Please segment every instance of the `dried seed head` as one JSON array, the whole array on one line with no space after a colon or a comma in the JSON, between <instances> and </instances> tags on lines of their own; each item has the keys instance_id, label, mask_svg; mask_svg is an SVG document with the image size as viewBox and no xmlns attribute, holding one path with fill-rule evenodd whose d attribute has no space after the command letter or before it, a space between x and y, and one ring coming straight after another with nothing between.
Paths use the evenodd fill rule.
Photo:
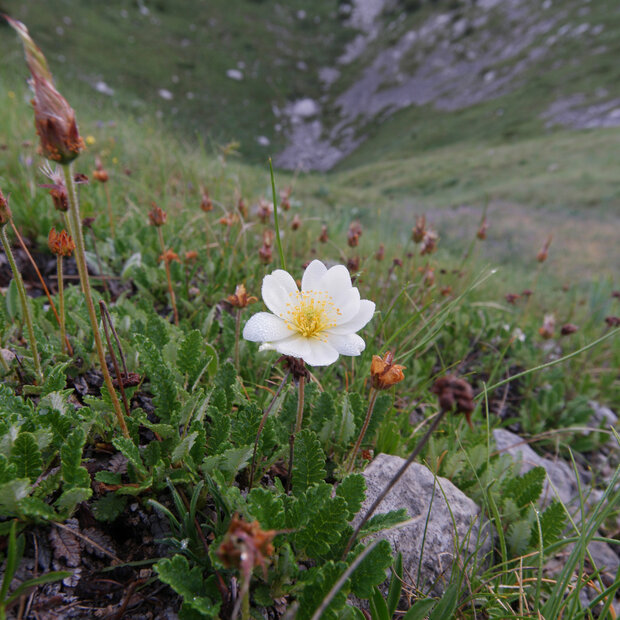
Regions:
<instances>
[{"instance_id":1,"label":"dried seed head","mask_svg":"<svg viewBox=\"0 0 620 620\"><path fill-rule=\"evenodd\" d=\"M439 404L442 410L446 412L464 413L468 423L471 427L471 415L475 408L473 389L470 384L466 381L453 375L446 375L437 379L431 389L431 391L438 396Z\"/></svg>"},{"instance_id":2,"label":"dried seed head","mask_svg":"<svg viewBox=\"0 0 620 620\"><path fill-rule=\"evenodd\" d=\"M318 239L320 243L326 243L328 240L328 230L326 225L322 225L320 235Z\"/></svg>"},{"instance_id":3,"label":"dried seed head","mask_svg":"<svg viewBox=\"0 0 620 620\"><path fill-rule=\"evenodd\" d=\"M481 223L476 235L479 240L485 240L487 236L488 224L486 217L485 216L483 220Z\"/></svg>"},{"instance_id":4,"label":"dried seed head","mask_svg":"<svg viewBox=\"0 0 620 620\"><path fill-rule=\"evenodd\" d=\"M520 295L519 294L511 293L507 293L505 296L506 301L510 304L514 305L520 297Z\"/></svg>"},{"instance_id":5,"label":"dried seed head","mask_svg":"<svg viewBox=\"0 0 620 620\"><path fill-rule=\"evenodd\" d=\"M440 294L445 297L447 297L451 295L452 293L452 287L450 286L445 286L440 289Z\"/></svg>"},{"instance_id":6,"label":"dried seed head","mask_svg":"<svg viewBox=\"0 0 620 620\"><path fill-rule=\"evenodd\" d=\"M610 327L614 328L620 326L620 317L616 316L607 316L605 319L606 324Z\"/></svg>"},{"instance_id":7,"label":"dried seed head","mask_svg":"<svg viewBox=\"0 0 620 620\"><path fill-rule=\"evenodd\" d=\"M377 261L381 261L384 259L385 253L385 248L383 243L382 243L375 254L375 258Z\"/></svg>"},{"instance_id":8,"label":"dried seed head","mask_svg":"<svg viewBox=\"0 0 620 620\"><path fill-rule=\"evenodd\" d=\"M270 218L273 211L273 204L261 198L258 205L257 214L262 223L266 223Z\"/></svg>"},{"instance_id":9,"label":"dried seed head","mask_svg":"<svg viewBox=\"0 0 620 620\"><path fill-rule=\"evenodd\" d=\"M542 326L539 329L539 333L543 339L549 339L553 338L555 329L555 318L554 314L545 314Z\"/></svg>"},{"instance_id":10,"label":"dried seed head","mask_svg":"<svg viewBox=\"0 0 620 620\"><path fill-rule=\"evenodd\" d=\"M184 261L187 263L191 263L195 261L198 257L198 252L194 250L189 250L191 251L186 251L184 257Z\"/></svg>"},{"instance_id":11,"label":"dried seed head","mask_svg":"<svg viewBox=\"0 0 620 620\"><path fill-rule=\"evenodd\" d=\"M200 207L204 212L209 212L213 210L213 204L207 189L204 189L202 193Z\"/></svg>"},{"instance_id":12,"label":"dried seed head","mask_svg":"<svg viewBox=\"0 0 620 620\"><path fill-rule=\"evenodd\" d=\"M273 257L272 246L264 244L258 249L259 259L263 264L267 264L271 263Z\"/></svg>"},{"instance_id":13,"label":"dried seed head","mask_svg":"<svg viewBox=\"0 0 620 620\"><path fill-rule=\"evenodd\" d=\"M299 229L301 225L301 220L298 214L295 214L291 222L291 228L294 232L295 231Z\"/></svg>"},{"instance_id":14,"label":"dried seed head","mask_svg":"<svg viewBox=\"0 0 620 620\"><path fill-rule=\"evenodd\" d=\"M522 291L521 296L528 298L533 294L533 291L529 289L526 289Z\"/></svg>"},{"instance_id":15,"label":"dried seed head","mask_svg":"<svg viewBox=\"0 0 620 620\"><path fill-rule=\"evenodd\" d=\"M242 218L246 219L248 211L247 204L241 196L238 201L237 208L238 211L242 217Z\"/></svg>"},{"instance_id":16,"label":"dried seed head","mask_svg":"<svg viewBox=\"0 0 620 620\"><path fill-rule=\"evenodd\" d=\"M437 233L430 230L426 230L421 241L421 247L420 254L425 255L433 253L436 249L437 242L439 238Z\"/></svg>"},{"instance_id":17,"label":"dried seed head","mask_svg":"<svg viewBox=\"0 0 620 620\"><path fill-rule=\"evenodd\" d=\"M359 239L363 234L362 227L360 222L356 220L351 223L348 230L347 237L347 242L350 247L357 247L359 243Z\"/></svg>"},{"instance_id":18,"label":"dried seed head","mask_svg":"<svg viewBox=\"0 0 620 620\"><path fill-rule=\"evenodd\" d=\"M4 197L0 189L0 227L5 226L10 220L12 216L8 203L8 199Z\"/></svg>"},{"instance_id":19,"label":"dried seed head","mask_svg":"<svg viewBox=\"0 0 620 620\"><path fill-rule=\"evenodd\" d=\"M310 379L310 374L306 367L303 359L291 356L281 356L277 361L282 363L285 369L289 370L291 374L296 382L302 377L307 380Z\"/></svg>"},{"instance_id":20,"label":"dried seed head","mask_svg":"<svg viewBox=\"0 0 620 620\"><path fill-rule=\"evenodd\" d=\"M552 240L552 235L549 235L544 244L542 248L537 255L537 261L541 263L543 262L547 259L548 255L549 248Z\"/></svg>"},{"instance_id":21,"label":"dried seed head","mask_svg":"<svg viewBox=\"0 0 620 620\"><path fill-rule=\"evenodd\" d=\"M167 249L165 252L160 255L159 260L169 264L173 261L174 261L180 262L179 256L171 249Z\"/></svg>"},{"instance_id":22,"label":"dried seed head","mask_svg":"<svg viewBox=\"0 0 620 620\"><path fill-rule=\"evenodd\" d=\"M239 308L244 308L253 303L257 302L259 300L253 296L248 296L246 289L243 283L236 286L235 293L227 297L227 301L234 307Z\"/></svg>"},{"instance_id":23,"label":"dried seed head","mask_svg":"<svg viewBox=\"0 0 620 620\"><path fill-rule=\"evenodd\" d=\"M429 267L427 267L424 272L424 277L423 281L425 286L430 287L434 285L435 281L435 273L433 268Z\"/></svg>"},{"instance_id":24,"label":"dried seed head","mask_svg":"<svg viewBox=\"0 0 620 620\"><path fill-rule=\"evenodd\" d=\"M229 212L224 216L219 219L219 223L230 228L235 225L238 220L238 214L231 212Z\"/></svg>"},{"instance_id":25,"label":"dried seed head","mask_svg":"<svg viewBox=\"0 0 620 620\"><path fill-rule=\"evenodd\" d=\"M347 267L350 272L356 272L359 270L360 266L360 259L359 255L354 257L350 257L347 261Z\"/></svg>"},{"instance_id":26,"label":"dried seed head","mask_svg":"<svg viewBox=\"0 0 620 620\"><path fill-rule=\"evenodd\" d=\"M65 257L69 257L75 249L75 244L71 236L64 230L56 232L55 228L52 228L48 237L48 245L51 252L57 256Z\"/></svg>"},{"instance_id":27,"label":"dried seed head","mask_svg":"<svg viewBox=\"0 0 620 620\"><path fill-rule=\"evenodd\" d=\"M560 332L561 336L566 336L574 333L578 331L578 329L579 329L577 325L571 323L567 323L561 327Z\"/></svg>"},{"instance_id":28,"label":"dried seed head","mask_svg":"<svg viewBox=\"0 0 620 620\"><path fill-rule=\"evenodd\" d=\"M155 227L159 227L163 226L166 222L167 218L167 213L160 208L157 204L153 202L152 205L152 210L148 214L149 220L151 225Z\"/></svg>"},{"instance_id":29,"label":"dried seed head","mask_svg":"<svg viewBox=\"0 0 620 620\"><path fill-rule=\"evenodd\" d=\"M426 219L424 215L416 217L416 223L412 230L412 239L414 243L419 243L423 240L426 233Z\"/></svg>"},{"instance_id":30,"label":"dried seed head","mask_svg":"<svg viewBox=\"0 0 620 620\"><path fill-rule=\"evenodd\" d=\"M401 267L403 266L403 262L401 258L395 257L393 260L393 267Z\"/></svg>"},{"instance_id":31,"label":"dried seed head","mask_svg":"<svg viewBox=\"0 0 620 620\"><path fill-rule=\"evenodd\" d=\"M107 172L103 167L102 161L98 155L95 160L95 169L93 172L93 176L98 182L105 183L109 180L109 176Z\"/></svg>"},{"instance_id":32,"label":"dried seed head","mask_svg":"<svg viewBox=\"0 0 620 620\"><path fill-rule=\"evenodd\" d=\"M372 387L378 390L385 390L396 384L404 379L403 369L405 369L405 366L393 363L393 354L389 351L382 357L375 355L373 356L370 370Z\"/></svg>"}]
</instances>

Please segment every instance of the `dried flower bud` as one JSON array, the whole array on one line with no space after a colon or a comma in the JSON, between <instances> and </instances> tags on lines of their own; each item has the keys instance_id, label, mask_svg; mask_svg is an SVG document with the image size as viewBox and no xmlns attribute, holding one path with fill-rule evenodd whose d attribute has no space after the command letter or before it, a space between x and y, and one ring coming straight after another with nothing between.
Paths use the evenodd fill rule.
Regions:
<instances>
[{"instance_id":1,"label":"dried flower bud","mask_svg":"<svg viewBox=\"0 0 620 620\"><path fill-rule=\"evenodd\" d=\"M544 244L542 249L541 249L537 255L537 261L541 263L545 261L546 260L548 256L548 252L552 239L552 235L549 235Z\"/></svg>"},{"instance_id":2,"label":"dried flower bud","mask_svg":"<svg viewBox=\"0 0 620 620\"><path fill-rule=\"evenodd\" d=\"M266 246L271 247L275 238L275 233L273 230L267 229L263 231L263 244Z\"/></svg>"},{"instance_id":3,"label":"dried flower bud","mask_svg":"<svg viewBox=\"0 0 620 620\"><path fill-rule=\"evenodd\" d=\"M281 356L276 362L282 362L285 369L290 371L293 378L296 382L303 377L304 379L309 380L310 378L310 374L306 367L303 359L291 356Z\"/></svg>"},{"instance_id":4,"label":"dried flower bud","mask_svg":"<svg viewBox=\"0 0 620 620\"><path fill-rule=\"evenodd\" d=\"M350 257L347 261L347 267L350 272L356 272L359 270L360 264L360 259L359 255L354 257Z\"/></svg>"},{"instance_id":5,"label":"dried flower bud","mask_svg":"<svg viewBox=\"0 0 620 620\"><path fill-rule=\"evenodd\" d=\"M426 233L426 219L424 215L420 216L417 216L415 225L412 229L412 239L414 243L419 243L423 240Z\"/></svg>"},{"instance_id":6,"label":"dried flower bud","mask_svg":"<svg viewBox=\"0 0 620 620\"><path fill-rule=\"evenodd\" d=\"M82 225L84 229L90 229L96 219L97 218L90 216L92 217L86 217L82 219Z\"/></svg>"},{"instance_id":7,"label":"dried flower bud","mask_svg":"<svg viewBox=\"0 0 620 620\"><path fill-rule=\"evenodd\" d=\"M620 317L616 316L607 316L605 319L606 324L610 327L614 328L620 326Z\"/></svg>"},{"instance_id":8,"label":"dried flower bud","mask_svg":"<svg viewBox=\"0 0 620 620\"><path fill-rule=\"evenodd\" d=\"M326 243L328 240L328 230L326 225L322 225L321 231L320 235L318 239L320 243Z\"/></svg>"},{"instance_id":9,"label":"dried flower bud","mask_svg":"<svg viewBox=\"0 0 620 620\"><path fill-rule=\"evenodd\" d=\"M381 261L384 259L385 253L385 248L383 243L382 243L375 254L375 258L377 261Z\"/></svg>"},{"instance_id":10,"label":"dried flower bud","mask_svg":"<svg viewBox=\"0 0 620 620\"><path fill-rule=\"evenodd\" d=\"M401 258L395 257L393 260L393 267L401 267L403 266L403 262Z\"/></svg>"},{"instance_id":11,"label":"dried flower bud","mask_svg":"<svg viewBox=\"0 0 620 620\"><path fill-rule=\"evenodd\" d=\"M0 189L0 227L5 226L10 220L12 216L9 206L8 201L4 196Z\"/></svg>"},{"instance_id":12,"label":"dried flower bud","mask_svg":"<svg viewBox=\"0 0 620 620\"><path fill-rule=\"evenodd\" d=\"M471 419L471 415L475 408L473 388L468 382L453 375L447 375L437 379L431 389L431 391L438 396L439 404L442 410L446 412L463 413L466 417L468 424L472 426Z\"/></svg>"},{"instance_id":13,"label":"dried flower bud","mask_svg":"<svg viewBox=\"0 0 620 620\"><path fill-rule=\"evenodd\" d=\"M273 211L273 204L261 198L259 201L257 213L259 218L263 224L267 222L270 218Z\"/></svg>"},{"instance_id":14,"label":"dried flower bud","mask_svg":"<svg viewBox=\"0 0 620 620\"><path fill-rule=\"evenodd\" d=\"M152 210L148 214L149 220L151 225L155 227L159 227L163 226L166 222L167 218L167 213L158 206L153 201L152 206Z\"/></svg>"},{"instance_id":15,"label":"dried flower bud","mask_svg":"<svg viewBox=\"0 0 620 620\"><path fill-rule=\"evenodd\" d=\"M295 231L299 229L301 225L301 220L298 214L295 214L291 222L291 228L294 232Z\"/></svg>"},{"instance_id":16,"label":"dried flower bud","mask_svg":"<svg viewBox=\"0 0 620 620\"><path fill-rule=\"evenodd\" d=\"M69 257L75 249L75 244L71 236L64 230L56 232L55 228L52 228L48 237L48 245L51 252L58 256L65 257Z\"/></svg>"},{"instance_id":17,"label":"dried flower bud","mask_svg":"<svg viewBox=\"0 0 620 620\"><path fill-rule=\"evenodd\" d=\"M207 190L205 189L202 194L201 199L200 208L205 212L209 212L213 210L213 204L211 199Z\"/></svg>"},{"instance_id":18,"label":"dried flower bud","mask_svg":"<svg viewBox=\"0 0 620 620\"><path fill-rule=\"evenodd\" d=\"M427 230L423 237L421 246L420 255L425 255L433 253L436 249L437 242L439 238L437 234L433 231Z\"/></svg>"},{"instance_id":19,"label":"dried flower bud","mask_svg":"<svg viewBox=\"0 0 620 620\"><path fill-rule=\"evenodd\" d=\"M403 370L405 366L393 363L393 353L388 351L383 357L376 355L373 356L370 369L371 379L371 384L374 389L381 390L389 389L393 385L403 380L404 378Z\"/></svg>"},{"instance_id":20,"label":"dried flower bud","mask_svg":"<svg viewBox=\"0 0 620 620\"><path fill-rule=\"evenodd\" d=\"M198 252L194 250L189 250L191 251L186 251L184 257L184 261L187 263L191 263L195 261L198 257Z\"/></svg>"},{"instance_id":21,"label":"dried flower bud","mask_svg":"<svg viewBox=\"0 0 620 620\"><path fill-rule=\"evenodd\" d=\"M614 298L620 299L620 290L614 290L616 291L612 291L611 297Z\"/></svg>"},{"instance_id":22,"label":"dried flower bud","mask_svg":"<svg viewBox=\"0 0 620 620\"><path fill-rule=\"evenodd\" d=\"M165 252L160 255L159 260L165 262L169 264L173 261L181 262L180 261L179 256L171 249L167 249Z\"/></svg>"},{"instance_id":23,"label":"dried flower bud","mask_svg":"<svg viewBox=\"0 0 620 620\"><path fill-rule=\"evenodd\" d=\"M547 314L544 316L543 325L539 329L539 333L544 339L548 339L553 338L555 329L555 318L553 314Z\"/></svg>"},{"instance_id":24,"label":"dried flower bud","mask_svg":"<svg viewBox=\"0 0 620 620\"><path fill-rule=\"evenodd\" d=\"M521 296L528 298L533 294L533 291L529 289L526 289L522 291Z\"/></svg>"},{"instance_id":25,"label":"dried flower bud","mask_svg":"<svg viewBox=\"0 0 620 620\"><path fill-rule=\"evenodd\" d=\"M18 21L7 17L6 19L18 34L23 44L27 62L32 78L30 82L34 92L33 103L35 118L35 127L40 139L40 154L50 159L65 165L75 159L84 147L84 143L79 134L74 111L65 99L56 89L44 55L31 38L25 25Z\"/></svg>"},{"instance_id":26,"label":"dried flower bud","mask_svg":"<svg viewBox=\"0 0 620 620\"><path fill-rule=\"evenodd\" d=\"M247 211L248 213L247 205L243 198L241 196L238 201L238 203L237 207L238 211L245 220L247 217Z\"/></svg>"},{"instance_id":27,"label":"dried flower bud","mask_svg":"<svg viewBox=\"0 0 620 620\"><path fill-rule=\"evenodd\" d=\"M95 160L95 165L96 169L93 172L93 176L98 182L105 183L109 180L109 176L107 172L103 167L101 159L97 156Z\"/></svg>"},{"instance_id":28,"label":"dried flower bud","mask_svg":"<svg viewBox=\"0 0 620 620\"><path fill-rule=\"evenodd\" d=\"M237 515L234 515L229 526L228 530L216 552L220 560L227 568L235 568L240 569L246 579L249 577L254 567L262 567L266 571L265 561L275 552L272 541L277 533L275 530L262 530L258 521L249 523L240 519Z\"/></svg>"},{"instance_id":29,"label":"dried flower bud","mask_svg":"<svg viewBox=\"0 0 620 620\"><path fill-rule=\"evenodd\" d=\"M360 222L356 220L351 223L348 230L347 237L347 242L350 247L357 247L359 243L359 239L363 234L362 227Z\"/></svg>"},{"instance_id":30,"label":"dried flower bud","mask_svg":"<svg viewBox=\"0 0 620 620\"><path fill-rule=\"evenodd\" d=\"M222 225L229 227L229 228L235 225L235 224L238 220L238 216L236 213L228 212L227 214L219 219L219 223Z\"/></svg>"},{"instance_id":31,"label":"dried flower bud","mask_svg":"<svg viewBox=\"0 0 620 620\"><path fill-rule=\"evenodd\" d=\"M253 303L257 302L259 300L253 296L248 296L244 284L240 284L236 286L235 293L227 297L227 301L234 307L239 308L244 308Z\"/></svg>"},{"instance_id":32,"label":"dried flower bud","mask_svg":"<svg viewBox=\"0 0 620 620\"><path fill-rule=\"evenodd\" d=\"M258 251L260 261L264 264L269 264L272 260L272 247L264 244Z\"/></svg>"},{"instance_id":33,"label":"dried flower bud","mask_svg":"<svg viewBox=\"0 0 620 620\"><path fill-rule=\"evenodd\" d=\"M423 281L425 286L430 287L434 285L435 281L435 276L434 269L430 267L429 267L425 269L424 273L424 277Z\"/></svg>"},{"instance_id":34,"label":"dried flower bud","mask_svg":"<svg viewBox=\"0 0 620 620\"><path fill-rule=\"evenodd\" d=\"M507 293L505 296L506 301L510 304L514 305L520 297L520 295L519 294L511 293Z\"/></svg>"},{"instance_id":35,"label":"dried flower bud","mask_svg":"<svg viewBox=\"0 0 620 620\"><path fill-rule=\"evenodd\" d=\"M574 333L578 331L578 329L579 329L577 325L571 323L567 323L561 327L560 332L562 336L566 336Z\"/></svg>"},{"instance_id":36,"label":"dried flower bud","mask_svg":"<svg viewBox=\"0 0 620 620\"><path fill-rule=\"evenodd\" d=\"M452 293L452 287L450 286L445 286L440 289L440 294L445 297L450 296Z\"/></svg>"},{"instance_id":37,"label":"dried flower bud","mask_svg":"<svg viewBox=\"0 0 620 620\"><path fill-rule=\"evenodd\" d=\"M485 240L487 235L488 226L488 222L485 216L483 220L481 223L476 235L479 240Z\"/></svg>"}]
</instances>

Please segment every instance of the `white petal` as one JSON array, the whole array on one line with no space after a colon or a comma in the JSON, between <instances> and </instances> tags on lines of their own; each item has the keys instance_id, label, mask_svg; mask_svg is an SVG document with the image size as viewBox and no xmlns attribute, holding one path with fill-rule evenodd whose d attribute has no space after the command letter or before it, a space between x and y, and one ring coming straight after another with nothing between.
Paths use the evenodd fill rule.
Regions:
<instances>
[{"instance_id":1,"label":"white petal","mask_svg":"<svg viewBox=\"0 0 620 620\"><path fill-rule=\"evenodd\" d=\"M338 353L342 355L353 356L360 355L365 348L365 343L363 339L356 334L343 335L329 334L328 337L328 343L335 348Z\"/></svg>"},{"instance_id":2,"label":"white petal","mask_svg":"<svg viewBox=\"0 0 620 620\"><path fill-rule=\"evenodd\" d=\"M355 317L348 321L328 330L328 334L344 335L348 334L352 334L358 331L366 325L372 318L374 314L375 306L374 302L367 300L361 300L358 314Z\"/></svg>"},{"instance_id":3,"label":"white petal","mask_svg":"<svg viewBox=\"0 0 620 620\"><path fill-rule=\"evenodd\" d=\"M270 313L264 312L259 312L251 317L244 326L243 333L244 339L255 342L271 342L281 340L290 336L291 331L283 320Z\"/></svg>"},{"instance_id":4,"label":"white petal","mask_svg":"<svg viewBox=\"0 0 620 620\"><path fill-rule=\"evenodd\" d=\"M302 291L319 290L320 280L327 271L327 269L321 261L317 260L313 260L308 266L305 271L302 278Z\"/></svg>"},{"instance_id":5,"label":"white petal","mask_svg":"<svg viewBox=\"0 0 620 620\"><path fill-rule=\"evenodd\" d=\"M276 270L271 274L264 277L262 285L262 299L270 311L277 315L283 315L286 311L286 303L289 303L298 291L297 285L290 274L282 270Z\"/></svg>"},{"instance_id":6,"label":"white petal","mask_svg":"<svg viewBox=\"0 0 620 620\"><path fill-rule=\"evenodd\" d=\"M333 299L335 306L341 311L337 318L337 324L339 325L350 321L357 316L360 310L360 297L359 290L353 287L341 292Z\"/></svg>"},{"instance_id":7,"label":"white petal","mask_svg":"<svg viewBox=\"0 0 620 620\"><path fill-rule=\"evenodd\" d=\"M328 343L314 339L298 335L273 343L276 350L282 354L300 358L310 365L315 366L325 366L331 364L337 360L338 356L338 352Z\"/></svg>"},{"instance_id":8,"label":"white petal","mask_svg":"<svg viewBox=\"0 0 620 620\"><path fill-rule=\"evenodd\" d=\"M352 286L349 272L344 265L337 265L326 271L319 283L320 290L327 291L335 300L340 294L349 290Z\"/></svg>"}]
</instances>

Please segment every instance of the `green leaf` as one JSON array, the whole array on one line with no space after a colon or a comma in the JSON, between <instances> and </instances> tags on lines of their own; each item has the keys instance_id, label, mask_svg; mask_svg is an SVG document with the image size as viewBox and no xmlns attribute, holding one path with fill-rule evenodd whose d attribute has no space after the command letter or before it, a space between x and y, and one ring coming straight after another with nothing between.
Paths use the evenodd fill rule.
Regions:
<instances>
[{"instance_id":1,"label":"green leaf","mask_svg":"<svg viewBox=\"0 0 620 620\"><path fill-rule=\"evenodd\" d=\"M23 514L28 517L35 520L41 519L47 521L56 519L58 515L56 513L52 508L41 499L37 497L25 497L20 502L20 508Z\"/></svg>"},{"instance_id":2,"label":"green leaf","mask_svg":"<svg viewBox=\"0 0 620 620\"><path fill-rule=\"evenodd\" d=\"M77 427L67 437L60 450L62 479L67 486L74 487L90 487L90 477L86 469L81 466L83 448L86 440L86 433L81 427Z\"/></svg>"},{"instance_id":3,"label":"green leaf","mask_svg":"<svg viewBox=\"0 0 620 620\"><path fill-rule=\"evenodd\" d=\"M21 317L21 309L18 288L14 278L10 282L5 295L6 310L12 322Z\"/></svg>"},{"instance_id":4,"label":"green leaf","mask_svg":"<svg viewBox=\"0 0 620 620\"><path fill-rule=\"evenodd\" d=\"M69 516L73 513L78 504L89 499L92 494L92 489L75 487L65 490L61 495L54 503L58 510Z\"/></svg>"},{"instance_id":5,"label":"green leaf","mask_svg":"<svg viewBox=\"0 0 620 620\"><path fill-rule=\"evenodd\" d=\"M297 615L297 620L309 620L344 571L347 566L342 562L329 561L319 566L315 566L306 571L302 581L303 589L299 598L299 609ZM321 620L339 620L338 612L343 609L346 603L348 588L346 583L336 595L330 604L321 616Z\"/></svg>"},{"instance_id":6,"label":"green leaf","mask_svg":"<svg viewBox=\"0 0 620 620\"><path fill-rule=\"evenodd\" d=\"M169 586L183 597L185 605L207 618L216 618L221 603L213 603L210 598L206 596L201 569L197 566L190 569L188 560L184 556L176 554L172 559L167 558L159 560L155 565L155 569L161 581Z\"/></svg>"},{"instance_id":7,"label":"green leaf","mask_svg":"<svg viewBox=\"0 0 620 620\"><path fill-rule=\"evenodd\" d=\"M255 488L249 494L247 499L249 512L251 516L258 520L263 529L283 529L285 526L285 520L284 505L282 499L266 489L262 488Z\"/></svg>"},{"instance_id":8,"label":"green leaf","mask_svg":"<svg viewBox=\"0 0 620 620\"><path fill-rule=\"evenodd\" d=\"M16 521L12 521L10 528L7 553L2 584L0 587L0 602L4 603L10 584L12 580L20 558L19 557L16 535Z\"/></svg>"},{"instance_id":9,"label":"green leaf","mask_svg":"<svg viewBox=\"0 0 620 620\"><path fill-rule=\"evenodd\" d=\"M186 459L192 447L198 436L198 432L196 431L189 434L182 440L179 443L174 449L171 456L171 462L175 464Z\"/></svg>"},{"instance_id":10,"label":"green leaf","mask_svg":"<svg viewBox=\"0 0 620 620\"><path fill-rule=\"evenodd\" d=\"M444 594L435 607L429 617L429 620L445 620L448 618L452 618L456 609L458 601L458 594L459 592L457 584L454 583L449 585Z\"/></svg>"},{"instance_id":11,"label":"green leaf","mask_svg":"<svg viewBox=\"0 0 620 620\"><path fill-rule=\"evenodd\" d=\"M532 536L532 529L536 533L537 528L532 528L532 524L527 520L523 519L510 524L507 534L506 539L512 552L516 555L522 555L526 550Z\"/></svg>"},{"instance_id":12,"label":"green leaf","mask_svg":"<svg viewBox=\"0 0 620 620\"><path fill-rule=\"evenodd\" d=\"M92 509L96 519L105 522L113 522L123 511L127 503L127 497L117 495L113 493L109 493L92 503Z\"/></svg>"},{"instance_id":13,"label":"green leaf","mask_svg":"<svg viewBox=\"0 0 620 620\"><path fill-rule=\"evenodd\" d=\"M375 586L371 591L370 602L370 608L373 620L390 620L387 604L379 589Z\"/></svg>"},{"instance_id":14,"label":"green leaf","mask_svg":"<svg viewBox=\"0 0 620 620\"><path fill-rule=\"evenodd\" d=\"M46 377L41 392L41 396L45 396L54 392L60 392L65 388L67 380L66 379L66 368L70 365L69 361L64 363L56 364L51 370Z\"/></svg>"},{"instance_id":15,"label":"green leaf","mask_svg":"<svg viewBox=\"0 0 620 620\"><path fill-rule=\"evenodd\" d=\"M202 347L203 343L203 338L199 330L193 330L186 335L181 344L178 350L177 357L177 366L182 373L192 377L200 368L203 355ZM190 377L190 383L192 382Z\"/></svg>"},{"instance_id":16,"label":"green leaf","mask_svg":"<svg viewBox=\"0 0 620 620\"><path fill-rule=\"evenodd\" d=\"M295 439L294 456L294 463L292 477L292 486L294 494L298 495L306 490L313 484L321 481L326 477L326 472L324 467L325 457L318 438L310 429L302 429L297 435Z\"/></svg>"},{"instance_id":17,"label":"green leaf","mask_svg":"<svg viewBox=\"0 0 620 620\"><path fill-rule=\"evenodd\" d=\"M543 546L545 547L558 540L561 536L566 524L566 514L564 508L560 502L556 500L551 503L540 516L540 527L542 532ZM539 541L539 534L538 527L533 527L531 536L530 545L534 547L538 547Z\"/></svg>"},{"instance_id":18,"label":"green leaf","mask_svg":"<svg viewBox=\"0 0 620 620\"><path fill-rule=\"evenodd\" d=\"M243 446L239 448L231 448L218 455L210 456L205 458L202 464L202 469L204 473L208 475L218 470L223 474L228 482L232 482L239 471L248 465L253 453L253 446Z\"/></svg>"},{"instance_id":19,"label":"green leaf","mask_svg":"<svg viewBox=\"0 0 620 620\"><path fill-rule=\"evenodd\" d=\"M208 415L211 420L208 430L207 451L208 456L216 454L231 446L228 441L231 427L230 417L225 413L220 413L216 408L211 406L208 410Z\"/></svg>"},{"instance_id":20,"label":"green leaf","mask_svg":"<svg viewBox=\"0 0 620 620\"><path fill-rule=\"evenodd\" d=\"M30 480L21 478L23 479L15 479L0 485L0 512L3 516L14 515L19 512L19 504L21 500L28 496L30 489Z\"/></svg>"},{"instance_id":21,"label":"green leaf","mask_svg":"<svg viewBox=\"0 0 620 620\"><path fill-rule=\"evenodd\" d=\"M435 606L437 602L435 599L428 598L416 601L403 617L403 620L426 620L428 617L430 612Z\"/></svg>"},{"instance_id":22,"label":"green leaf","mask_svg":"<svg viewBox=\"0 0 620 620\"><path fill-rule=\"evenodd\" d=\"M95 481L110 485L120 485L122 482L122 475L119 473L115 473L108 471L100 471L95 474Z\"/></svg>"},{"instance_id":23,"label":"green leaf","mask_svg":"<svg viewBox=\"0 0 620 620\"><path fill-rule=\"evenodd\" d=\"M388 609L390 618L392 618L397 608L401 596L403 580L403 564L402 553L399 552L394 563L392 571L392 577L390 582L387 600Z\"/></svg>"},{"instance_id":24,"label":"green leaf","mask_svg":"<svg viewBox=\"0 0 620 620\"><path fill-rule=\"evenodd\" d=\"M262 410L256 405L252 403L246 403L238 409L233 419L231 428L230 439L233 444L237 446L254 444L262 416Z\"/></svg>"},{"instance_id":25,"label":"green leaf","mask_svg":"<svg viewBox=\"0 0 620 620\"><path fill-rule=\"evenodd\" d=\"M346 501L350 521L355 516L360 509L365 497L366 484L363 474L351 474L346 477L336 489L336 495L342 497Z\"/></svg>"},{"instance_id":26,"label":"green leaf","mask_svg":"<svg viewBox=\"0 0 620 620\"><path fill-rule=\"evenodd\" d=\"M386 571L391 566L393 561L392 552L390 545L386 540L381 540L367 555L351 575L351 587L354 594L361 598L371 599L373 595L373 588L385 581L387 576ZM363 551L361 547L359 553ZM391 616L388 614L388 620Z\"/></svg>"},{"instance_id":27,"label":"green leaf","mask_svg":"<svg viewBox=\"0 0 620 620\"><path fill-rule=\"evenodd\" d=\"M541 466L537 466L527 472L522 476L518 476L510 480L505 487L504 492L507 497L512 497L520 508L536 501L541 495L546 474L545 469Z\"/></svg>"},{"instance_id":28,"label":"green leaf","mask_svg":"<svg viewBox=\"0 0 620 620\"><path fill-rule=\"evenodd\" d=\"M161 351L150 339L137 333L135 338L139 348L141 362L145 368L150 381L150 388L154 395L153 403L157 414L161 421L165 423L173 423L175 418L174 414L178 408L177 387L173 374L163 359Z\"/></svg>"},{"instance_id":29,"label":"green leaf","mask_svg":"<svg viewBox=\"0 0 620 620\"><path fill-rule=\"evenodd\" d=\"M388 513L377 514L370 518L361 530L359 534L359 538L362 538L370 534L378 532L395 526L409 519L406 509L402 508Z\"/></svg>"},{"instance_id":30,"label":"green leaf","mask_svg":"<svg viewBox=\"0 0 620 620\"><path fill-rule=\"evenodd\" d=\"M117 437L112 440L112 444L123 454L140 475L147 476L147 471L141 459L138 447L133 442L131 439L124 437Z\"/></svg>"},{"instance_id":31,"label":"green leaf","mask_svg":"<svg viewBox=\"0 0 620 620\"><path fill-rule=\"evenodd\" d=\"M22 432L17 437L13 443L11 451L11 463L15 465L17 478L28 478L32 483L36 480L42 472L42 456L34 435L28 432Z\"/></svg>"},{"instance_id":32,"label":"green leaf","mask_svg":"<svg viewBox=\"0 0 620 620\"><path fill-rule=\"evenodd\" d=\"M0 454L0 485L11 481L17 477L17 470L15 465L9 462L7 458L2 454Z\"/></svg>"}]
</instances>

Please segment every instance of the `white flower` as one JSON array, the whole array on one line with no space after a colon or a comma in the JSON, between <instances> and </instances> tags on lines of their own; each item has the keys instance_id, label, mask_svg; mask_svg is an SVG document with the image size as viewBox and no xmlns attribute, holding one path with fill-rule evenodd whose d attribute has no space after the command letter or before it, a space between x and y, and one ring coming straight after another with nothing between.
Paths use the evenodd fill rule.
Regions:
<instances>
[{"instance_id":1,"label":"white flower","mask_svg":"<svg viewBox=\"0 0 620 620\"><path fill-rule=\"evenodd\" d=\"M320 260L313 260L304 273L300 292L292 276L284 270L277 270L264 278L262 286L263 301L272 313L260 312L251 317L244 327L243 336L246 340L263 343L260 350L273 349L284 355L300 358L312 366L325 366L334 363L340 354L358 356L365 348L364 340L355 333L367 324L374 314L375 304L368 300L361 300L358 289L352 286L349 272L345 266L338 265L328 269Z\"/></svg>"}]
</instances>

